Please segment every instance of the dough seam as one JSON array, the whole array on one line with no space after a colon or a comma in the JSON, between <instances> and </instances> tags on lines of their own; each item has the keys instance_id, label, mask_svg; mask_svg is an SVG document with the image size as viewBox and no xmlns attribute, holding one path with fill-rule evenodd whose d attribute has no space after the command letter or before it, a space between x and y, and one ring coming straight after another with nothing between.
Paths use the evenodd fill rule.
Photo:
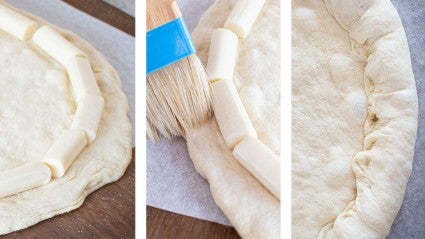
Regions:
<instances>
[{"instance_id":1,"label":"dough seam","mask_svg":"<svg viewBox=\"0 0 425 239\"><path fill-rule=\"evenodd\" d=\"M374 221L369 219L368 215L356 206L367 193L373 194L368 200L376 199L374 186L370 179L372 176L368 172L371 162L374 158L369 153L376 149L376 144L380 141L386 142L389 140L392 142L396 140L394 134L384 134L387 128L391 129L392 123L398 123L400 118L382 117L379 116L376 108L376 96L393 96L404 93L403 91L410 90L409 86L404 85L400 90L382 92L377 86L385 82L376 82L372 77L367 75L367 67L370 63L370 57L378 51L377 46L378 41L389 37L393 34L400 33L405 33L401 25L397 27L371 38L368 37L363 44L358 42L351 34L351 26L360 21L363 17L376 1L371 0L367 2L367 8L346 26L333 11L330 0L324 0L325 5L328 12L341 27L347 31L351 45L351 54L362 61L362 57L353 50L353 43L361 46L366 52L364 79L365 92L367 97L368 104L367 113L363 125L364 134L363 141L363 149L354 156L352 160L352 169L355 176L357 191L355 197L337 217L332 221L324 225L317 238L338 238L343 235L333 233L335 224L350 217L358 216L360 221L358 227L364 226L368 228L360 228L362 235L369 235L365 232L369 229L373 231L372 238L379 237L384 238L388 233L391 225L385 225L385 223L379 220ZM384 203L381 203L373 209L392 212L391 207ZM396 136L400 137L404 136L401 132L396 132ZM378 138L383 135L387 136L381 140ZM412 117L400 117L403 119ZM388 82L388 77L384 79ZM388 146L392 148L394 144ZM409 76L404 77L409 79ZM369 205L372 202L368 201ZM407 140L403 137L402 139Z\"/></svg>"}]
</instances>

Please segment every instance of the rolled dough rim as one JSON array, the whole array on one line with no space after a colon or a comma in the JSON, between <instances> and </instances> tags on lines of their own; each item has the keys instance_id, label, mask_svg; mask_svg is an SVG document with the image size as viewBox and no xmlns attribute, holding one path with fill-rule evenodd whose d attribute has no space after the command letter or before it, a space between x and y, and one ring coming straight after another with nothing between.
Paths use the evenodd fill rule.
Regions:
<instances>
[{"instance_id":1,"label":"rolled dough rim","mask_svg":"<svg viewBox=\"0 0 425 239\"><path fill-rule=\"evenodd\" d=\"M367 159L366 153L375 148L375 143L378 139L374 141L368 140L368 136L378 132L384 127L388 125L392 120L388 121L381 125L377 125L378 120L377 113L372 110L374 104L371 99L374 95L374 80L366 75L366 69L369 62L369 57L373 53L373 47L377 41L384 38L390 34L400 31L405 35L404 29L397 13L395 17L389 13L391 17L395 18L399 21L398 27L373 38L367 38L363 43L351 35L351 26L361 19L364 14L371 8L372 4L379 1L373 0L369 0L359 1L358 4L361 4L362 13L355 16L352 22L345 24L341 21L341 17L334 13L331 8L332 0L322 0L328 12L343 29L348 33L351 43L361 44L359 45L368 44L369 46L365 56L352 54L366 63L364 75L365 88L365 92L368 99L368 106L367 115L365 118L363 126L364 130L363 145L363 149L356 154L353 158L352 165L352 170L355 175L356 187L356 196L334 220L324 225L317 237L322 239L327 238L329 232L335 229L335 225L349 217L356 215L362 220L361 228L357 228L361 232L369 231L373 231L375 236L385 238L389 232L391 225L385 225L380 221L369 221L362 216L360 207L357 207L359 201L365 191L370 190L373 195L373 190L369 180L367 171L371 159ZM416 99L416 102L413 102L416 109L416 114L406 117L411 118L415 121L414 131L416 136L417 126L417 109L418 107L415 81L409 58L406 62L409 62L409 68L412 78L408 77L409 83L413 83L413 87ZM385 0L381 0L379 4L388 4L396 11L391 2ZM410 174L411 170L412 157L409 157L407 166ZM404 181L404 189L407 185L408 176ZM367 90L367 83L369 83L371 90ZM412 155L413 153L414 145L410 149ZM410 56L408 45L407 50ZM354 0L345 0L349 2ZM399 208L392 219L393 220ZM400 39L398 38L392 41Z\"/></svg>"}]
</instances>

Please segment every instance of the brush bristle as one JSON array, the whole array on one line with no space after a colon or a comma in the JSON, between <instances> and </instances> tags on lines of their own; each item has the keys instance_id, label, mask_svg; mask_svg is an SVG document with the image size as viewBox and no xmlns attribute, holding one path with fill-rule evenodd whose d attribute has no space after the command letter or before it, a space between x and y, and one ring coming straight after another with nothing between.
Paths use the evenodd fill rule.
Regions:
<instances>
[{"instance_id":1,"label":"brush bristle","mask_svg":"<svg viewBox=\"0 0 425 239\"><path fill-rule=\"evenodd\" d=\"M211 99L208 81L208 76L202 64L197 56L194 54L147 76L147 135L150 140L157 141L162 136L168 138L175 136L181 136L185 137L186 130L198 127L209 120L212 116Z\"/></svg>"}]
</instances>

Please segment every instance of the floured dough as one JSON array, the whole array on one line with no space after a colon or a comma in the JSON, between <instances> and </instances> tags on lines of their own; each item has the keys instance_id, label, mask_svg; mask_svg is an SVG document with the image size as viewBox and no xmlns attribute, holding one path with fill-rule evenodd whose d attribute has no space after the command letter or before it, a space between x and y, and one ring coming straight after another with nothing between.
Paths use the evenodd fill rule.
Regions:
<instances>
[{"instance_id":1,"label":"floured dough","mask_svg":"<svg viewBox=\"0 0 425 239\"><path fill-rule=\"evenodd\" d=\"M403 27L396 11L389 0L328 0L320 1L294 0L292 12L293 25L292 36L292 113L292 150L293 154L292 173L292 230L293 238L385 238L399 209L410 172L417 126L417 98L414 78L411 67L409 51Z\"/></svg>"},{"instance_id":2,"label":"floured dough","mask_svg":"<svg viewBox=\"0 0 425 239\"><path fill-rule=\"evenodd\" d=\"M210 189L215 201L229 219L240 235L244 238L280 238L280 202L245 169L234 158L231 151L226 146L216 123L214 119L213 121L199 129L192 130L186 133L189 152L196 169L210 184ZM272 149L275 153L279 153L280 145L280 71L279 67L280 63L279 30L280 13L278 0L268 0L264 7L247 38L239 41L238 57L234 74L234 81L243 102L258 134L259 139ZM205 12L193 34L193 38L201 60L206 63L212 31L216 28L223 26L236 0L218 0Z\"/></svg>"},{"instance_id":3,"label":"floured dough","mask_svg":"<svg viewBox=\"0 0 425 239\"><path fill-rule=\"evenodd\" d=\"M12 196L0 199L0 235L28 227L50 217L76 209L81 205L87 195L104 185L120 178L129 164L131 157L131 136L132 130L127 116L128 108L127 98L121 90L119 77L114 69L98 51L93 48L90 44L71 33L55 27L57 31L86 53L95 73L105 104L96 140L92 144L87 146L74 162L63 178L53 180L46 185ZM71 124L75 111L75 107L65 69L50 57L35 47L31 42L25 43L0 30L0 131L0 172L19 166L30 161L39 161L53 143ZM49 24L38 18L24 13L28 17L42 25ZM7 5L1 0L0 4Z\"/></svg>"}]
</instances>

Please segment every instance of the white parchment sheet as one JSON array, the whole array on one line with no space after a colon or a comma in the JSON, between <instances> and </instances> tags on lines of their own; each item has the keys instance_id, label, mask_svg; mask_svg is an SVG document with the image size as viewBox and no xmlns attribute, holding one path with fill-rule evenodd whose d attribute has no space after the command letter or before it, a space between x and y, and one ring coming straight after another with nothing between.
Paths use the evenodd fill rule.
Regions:
<instances>
[{"instance_id":1,"label":"white parchment sheet","mask_svg":"<svg viewBox=\"0 0 425 239\"><path fill-rule=\"evenodd\" d=\"M223 224L230 225L230 223L214 202L210 192L208 183L196 172L188 154L185 140L178 138L171 140L163 140L158 143L147 142L147 205L178 213L198 218ZM212 0L177 0L186 22L191 32L195 28L201 16L205 11L214 1Z\"/></svg>"},{"instance_id":2,"label":"white parchment sheet","mask_svg":"<svg viewBox=\"0 0 425 239\"><path fill-rule=\"evenodd\" d=\"M102 0L110 4L132 16L135 17L135 0Z\"/></svg>"}]
</instances>

